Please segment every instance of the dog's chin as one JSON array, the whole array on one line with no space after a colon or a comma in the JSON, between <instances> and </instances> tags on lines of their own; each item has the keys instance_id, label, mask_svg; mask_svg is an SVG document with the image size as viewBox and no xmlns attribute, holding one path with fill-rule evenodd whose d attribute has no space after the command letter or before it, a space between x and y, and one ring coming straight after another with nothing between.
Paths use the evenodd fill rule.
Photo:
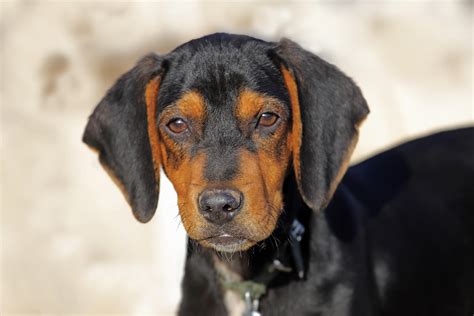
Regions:
<instances>
[{"instance_id":1,"label":"dog's chin","mask_svg":"<svg viewBox=\"0 0 474 316\"><path fill-rule=\"evenodd\" d=\"M257 243L251 240L239 237L235 237L228 235L221 235L214 237L208 238L204 240L200 240L199 242L202 246L206 247L211 248L219 252L233 253L236 252L248 250L251 247Z\"/></svg>"}]
</instances>

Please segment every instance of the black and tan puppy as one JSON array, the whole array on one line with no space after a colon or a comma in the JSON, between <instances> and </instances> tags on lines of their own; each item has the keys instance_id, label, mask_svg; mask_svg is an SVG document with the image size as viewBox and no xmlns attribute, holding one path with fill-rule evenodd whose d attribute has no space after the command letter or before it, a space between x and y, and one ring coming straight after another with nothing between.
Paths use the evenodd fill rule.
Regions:
<instances>
[{"instance_id":1,"label":"black and tan puppy","mask_svg":"<svg viewBox=\"0 0 474 316\"><path fill-rule=\"evenodd\" d=\"M463 129L434 135L395 148L347 170L350 157L357 140L359 126L369 111L359 88L338 69L289 40L272 43L245 36L214 34L186 43L164 56L148 55L117 81L91 115L83 140L99 153L100 161L122 190L137 220L148 222L157 208L160 168L168 176L177 192L181 219L190 238L180 311L181 315L220 315L241 313L271 315L467 315L474 312L474 129Z\"/></svg>"}]
</instances>

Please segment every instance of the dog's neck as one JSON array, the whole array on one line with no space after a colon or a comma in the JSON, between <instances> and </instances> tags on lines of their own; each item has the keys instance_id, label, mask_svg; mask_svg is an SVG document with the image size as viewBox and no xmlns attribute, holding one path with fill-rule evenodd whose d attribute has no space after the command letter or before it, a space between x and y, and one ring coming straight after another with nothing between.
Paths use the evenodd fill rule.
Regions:
<instances>
[{"instance_id":1,"label":"dog's neck","mask_svg":"<svg viewBox=\"0 0 474 316\"><path fill-rule=\"evenodd\" d=\"M251 268L252 255L247 251L242 252L238 253L228 254L212 251L212 256L213 262L217 272L222 276L229 279L236 281L244 280L252 278L254 272Z\"/></svg>"}]
</instances>

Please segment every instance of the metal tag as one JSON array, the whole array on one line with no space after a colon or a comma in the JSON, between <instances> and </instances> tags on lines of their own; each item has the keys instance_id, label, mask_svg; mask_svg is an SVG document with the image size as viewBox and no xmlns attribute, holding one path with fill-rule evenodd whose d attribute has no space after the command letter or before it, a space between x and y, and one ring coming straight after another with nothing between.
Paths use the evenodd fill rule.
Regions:
<instances>
[{"instance_id":1,"label":"metal tag","mask_svg":"<svg viewBox=\"0 0 474 316\"><path fill-rule=\"evenodd\" d=\"M250 291L246 291L244 295L245 306L245 310L243 314L243 316L261 316L261 313L258 311L259 307L259 299L253 299L251 296Z\"/></svg>"}]
</instances>

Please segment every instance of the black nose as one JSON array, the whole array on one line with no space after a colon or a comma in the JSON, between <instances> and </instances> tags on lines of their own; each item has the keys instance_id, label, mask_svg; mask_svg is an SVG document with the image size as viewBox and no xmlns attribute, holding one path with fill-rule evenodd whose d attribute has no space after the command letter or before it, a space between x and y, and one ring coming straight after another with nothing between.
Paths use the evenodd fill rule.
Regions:
<instances>
[{"instance_id":1,"label":"black nose","mask_svg":"<svg viewBox=\"0 0 474 316\"><path fill-rule=\"evenodd\" d=\"M223 224L233 219L234 216L240 211L242 204L242 193L236 190L224 189L209 189L211 190L206 190L201 193L198 199L199 210L208 221L217 224Z\"/></svg>"}]
</instances>

